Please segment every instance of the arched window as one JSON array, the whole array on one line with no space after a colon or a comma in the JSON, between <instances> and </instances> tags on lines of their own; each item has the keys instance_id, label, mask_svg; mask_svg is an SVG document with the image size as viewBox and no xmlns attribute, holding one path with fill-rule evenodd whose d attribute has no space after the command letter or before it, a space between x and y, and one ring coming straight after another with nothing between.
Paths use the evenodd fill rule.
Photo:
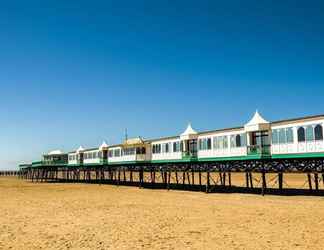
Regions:
<instances>
[{"instance_id":1,"label":"arched window","mask_svg":"<svg viewBox=\"0 0 324 250\"><path fill-rule=\"evenodd\" d=\"M211 138L207 138L207 149L210 150L211 148Z\"/></svg>"},{"instance_id":2,"label":"arched window","mask_svg":"<svg viewBox=\"0 0 324 250\"><path fill-rule=\"evenodd\" d=\"M306 127L306 141L313 141L314 139L314 130L312 125L310 125Z\"/></svg>"},{"instance_id":3,"label":"arched window","mask_svg":"<svg viewBox=\"0 0 324 250\"><path fill-rule=\"evenodd\" d=\"M236 140L236 147L241 147L241 136L240 135L236 135L235 142Z\"/></svg>"},{"instance_id":4,"label":"arched window","mask_svg":"<svg viewBox=\"0 0 324 250\"><path fill-rule=\"evenodd\" d=\"M305 142L305 129L303 127L299 127L297 132L298 134L298 142Z\"/></svg>"},{"instance_id":5,"label":"arched window","mask_svg":"<svg viewBox=\"0 0 324 250\"><path fill-rule=\"evenodd\" d=\"M319 124L315 126L315 140L323 140L323 129L321 125Z\"/></svg>"}]
</instances>

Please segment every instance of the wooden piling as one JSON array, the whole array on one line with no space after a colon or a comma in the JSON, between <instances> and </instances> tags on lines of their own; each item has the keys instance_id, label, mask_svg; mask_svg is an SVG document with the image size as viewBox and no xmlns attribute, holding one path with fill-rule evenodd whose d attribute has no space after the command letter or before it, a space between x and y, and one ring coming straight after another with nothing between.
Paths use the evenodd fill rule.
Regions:
<instances>
[{"instance_id":1,"label":"wooden piling","mask_svg":"<svg viewBox=\"0 0 324 250\"><path fill-rule=\"evenodd\" d=\"M250 186L253 190L253 179L252 172L249 172Z\"/></svg>"},{"instance_id":2,"label":"wooden piling","mask_svg":"<svg viewBox=\"0 0 324 250\"><path fill-rule=\"evenodd\" d=\"M307 173L307 177L309 186L309 190L312 191L312 187L311 174L309 173Z\"/></svg>"},{"instance_id":3,"label":"wooden piling","mask_svg":"<svg viewBox=\"0 0 324 250\"><path fill-rule=\"evenodd\" d=\"M265 171L262 171L262 195L264 196L267 186L266 183L266 178Z\"/></svg>"},{"instance_id":4,"label":"wooden piling","mask_svg":"<svg viewBox=\"0 0 324 250\"><path fill-rule=\"evenodd\" d=\"M282 192L283 188L283 174L284 173L280 172L278 174L278 179L279 191Z\"/></svg>"},{"instance_id":5,"label":"wooden piling","mask_svg":"<svg viewBox=\"0 0 324 250\"><path fill-rule=\"evenodd\" d=\"M210 187L210 173L208 169L207 171L207 177L206 184L206 188L205 192L208 193L209 193Z\"/></svg>"},{"instance_id":6,"label":"wooden piling","mask_svg":"<svg viewBox=\"0 0 324 250\"><path fill-rule=\"evenodd\" d=\"M316 173L318 172L314 173L314 178L315 186L315 190L318 191L319 189L319 182L318 173Z\"/></svg>"}]
</instances>

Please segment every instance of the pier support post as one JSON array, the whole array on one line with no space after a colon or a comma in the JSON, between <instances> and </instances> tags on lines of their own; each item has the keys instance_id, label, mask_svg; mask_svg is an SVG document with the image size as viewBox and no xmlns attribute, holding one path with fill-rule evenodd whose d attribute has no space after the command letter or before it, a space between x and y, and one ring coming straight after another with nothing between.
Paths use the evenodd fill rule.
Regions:
<instances>
[{"instance_id":1,"label":"pier support post","mask_svg":"<svg viewBox=\"0 0 324 250\"><path fill-rule=\"evenodd\" d=\"M196 184L195 183L195 175L194 177L195 173L193 166L191 170L192 176L192 185Z\"/></svg>"},{"instance_id":2,"label":"pier support post","mask_svg":"<svg viewBox=\"0 0 324 250\"><path fill-rule=\"evenodd\" d=\"M171 169L169 166L168 171L167 185L167 190L171 189L170 188L170 184L171 174Z\"/></svg>"},{"instance_id":3,"label":"pier support post","mask_svg":"<svg viewBox=\"0 0 324 250\"><path fill-rule=\"evenodd\" d=\"M118 166L118 172L117 183L118 187L120 183L120 166Z\"/></svg>"},{"instance_id":4,"label":"pier support post","mask_svg":"<svg viewBox=\"0 0 324 250\"><path fill-rule=\"evenodd\" d=\"M314 173L315 189L317 192L319 188L319 182L318 173L316 173L318 172Z\"/></svg>"},{"instance_id":5,"label":"pier support post","mask_svg":"<svg viewBox=\"0 0 324 250\"><path fill-rule=\"evenodd\" d=\"M284 173L280 172L278 174L278 182L280 194L282 192L283 188L283 174Z\"/></svg>"},{"instance_id":6,"label":"pier support post","mask_svg":"<svg viewBox=\"0 0 324 250\"><path fill-rule=\"evenodd\" d=\"M309 173L307 173L307 177L309 186L309 190L312 191L312 187L311 174Z\"/></svg>"},{"instance_id":7,"label":"pier support post","mask_svg":"<svg viewBox=\"0 0 324 250\"><path fill-rule=\"evenodd\" d=\"M250 186L253 190L253 179L252 172L249 172Z\"/></svg>"},{"instance_id":8,"label":"pier support post","mask_svg":"<svg viewBox=\"0 0 324 250\"><path fill-rule=\"evenodd\" d=\"M209 193L210 187L210 172L208 168L207 173L206 188L205 192L208 193Z\"/></svg>"},{"instance_id":9,"label":"pier support post","mask_svg":"<svg viewBox=\"0 0 324 250\"><path fill-rule=\"evenodd\" d=\"M199 175L199 182L200 190L202 190L202 181L201 174L201 170L199 167L199 173L198 171Z\"/></svg>"},{"instance_id":10,"label":"pier support post","mask_svg":"<svg viewBox=\"0 0 324 250\"><path fill-rule=\"evenodd\" d=\"M262 196L264 196L267 186L266 183L266 177L264 169L262 172Z\"/></svg>"}]
</instances>

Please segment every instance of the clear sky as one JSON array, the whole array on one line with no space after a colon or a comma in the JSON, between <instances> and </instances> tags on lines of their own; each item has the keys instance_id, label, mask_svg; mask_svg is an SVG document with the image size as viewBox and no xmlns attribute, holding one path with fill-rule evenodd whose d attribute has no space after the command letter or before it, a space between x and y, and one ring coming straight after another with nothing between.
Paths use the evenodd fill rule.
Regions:
<instances>
[{"instance_id":1,"label":"clear sky","mask_svg":"<svg viewBox=\"0 0 324 250\"><path fill-rule=\"evenodd\" d=\"M104 139L110 144L122 142L126 126L130 137L142 135L146 138L181 134L190 120L195 129L200 130L239 126L248 121L257 108L268 121L324 113L324 1L211 1L150 1L57 1L37 1L31 0L2 3L0 9L0 78L1 93L0 102L0 169L14 169L20 161L37 160L42 153L52 149L73 150L80 145L87 147L99 146Z\"/></svg>"}]
</instances>

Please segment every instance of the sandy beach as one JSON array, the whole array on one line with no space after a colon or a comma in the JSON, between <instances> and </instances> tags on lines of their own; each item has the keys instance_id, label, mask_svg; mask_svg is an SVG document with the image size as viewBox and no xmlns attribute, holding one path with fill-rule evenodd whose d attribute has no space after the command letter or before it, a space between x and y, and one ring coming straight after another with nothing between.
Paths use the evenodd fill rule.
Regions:
<instances>
[{"instance_id":1,"label":"sandy beach","mask_svg":"<svg viewBox=\"0 0 324 250\"><path fill-rule=\"evenodd\" d=\"M28 181L2 177L0 181L0 249L322 249L322 240L324 236L324 198L308 196L264 196L245 194L208 194L196 192L141 189L134 187L113 186L109 185L87 184L33 183Z\"/></svg>"}]
</instances>

